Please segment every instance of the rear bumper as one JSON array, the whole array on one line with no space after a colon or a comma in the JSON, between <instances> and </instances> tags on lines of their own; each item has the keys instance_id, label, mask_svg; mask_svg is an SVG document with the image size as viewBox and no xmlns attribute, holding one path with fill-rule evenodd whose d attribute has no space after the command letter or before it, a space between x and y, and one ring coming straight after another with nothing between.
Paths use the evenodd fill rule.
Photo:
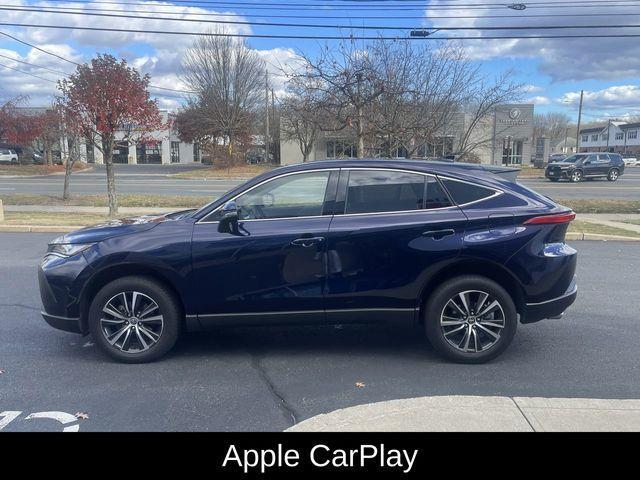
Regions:
<instances>
[{"instance_id":1,"label":"rear bumper","mask_svg":"<svg viewBox=\"0 0 640 480\"><path fill-rule=\"evenodd\" d=\"M561 316L569 306L573 304L577 296L578 289L575 277L563 295L552 299L536 303L527 303L521 318L521 323L533 323L545 319Z\"/></svg>"},{"instance_id":2,"label":"rear bumper","mask_svg":"<svg viewBox=\"0 0 640 480\"><path fill-rule=\"evenodd\" d=\"M47 323L54 328L65 331L79 334L83 333L81 327L80 318L72 318L53 315L47 313L43 311L41 314Z\"/></svg>"}]
</instances>

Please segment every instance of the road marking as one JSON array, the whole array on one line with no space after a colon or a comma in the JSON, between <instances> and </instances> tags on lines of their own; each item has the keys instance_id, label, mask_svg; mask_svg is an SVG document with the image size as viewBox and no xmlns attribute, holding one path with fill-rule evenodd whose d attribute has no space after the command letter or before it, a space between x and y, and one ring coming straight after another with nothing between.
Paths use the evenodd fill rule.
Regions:
<instances>
[{"instance_id":1,"label":"road marking","mask_svg":"<svg viewBox=\"0 0 640 480\"><path fill-rule=\"evenodd\" d=\"M23 420L51 419L58 422L63 425L67 425L67 426L62 429L63 432L78 432L80 428L79 424L69 425L70 424L78 421L78 418L74 415L65 412L57 411L45 411L41 412L35 412L28 415ZM0 413L0 431L12 422L16 420L23 412L21 411L4 411Z\"/></svg>"}]
</instances>

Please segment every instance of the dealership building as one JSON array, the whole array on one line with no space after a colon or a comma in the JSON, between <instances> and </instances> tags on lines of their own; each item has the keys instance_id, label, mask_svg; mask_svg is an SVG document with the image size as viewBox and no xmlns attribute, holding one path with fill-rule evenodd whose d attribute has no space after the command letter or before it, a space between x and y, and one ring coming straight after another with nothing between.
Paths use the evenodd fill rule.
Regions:
<instances>
[{"instance_id":1,"label":"dealership building","mask_svg":"<svg viewBox=\"0 0 640 480\"><path fill-rule=\"evenodd\" d=\"M534 104L504 104L497 107L493 113L481 119L471 131L469 144L476 145L473 152L481 163L499 165L530 165L534 150L533 137ZM463 113L454 116L454 120L431 143L424 142L410 158L425 159L453 155L458 151L461 140L470 127L473 117ZM333 133L323 132L313 145L309 158L310 161L357 157L356 139ZM301 162L302 157L298 143L281 139L281 165L292 164ZM393 153L394 158L408 158L406 149L398 148Z\"/></svg>"}]
</instances>

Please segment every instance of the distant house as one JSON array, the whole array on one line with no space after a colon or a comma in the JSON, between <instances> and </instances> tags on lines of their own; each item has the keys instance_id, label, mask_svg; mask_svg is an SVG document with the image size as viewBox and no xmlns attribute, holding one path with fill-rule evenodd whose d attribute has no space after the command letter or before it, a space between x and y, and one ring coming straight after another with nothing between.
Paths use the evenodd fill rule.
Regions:
<instances>
[{"instance_id":1,"label":"distant house","mask_svg":"<svg viewBox=\"0 0 640 480\"><path fill-rule=\"evenodd\" d=\"M628 123L615 121L611 121L601 126L580 130L580 151L585 152L606 151L625 154L624 153L640 154L640 123Z\"/></svg>"},{"instance_id":2,"label":"distant house","mask_svg":"<svg viewBox=\"0 0 640 480\"><path fill-rule=\"evenodd\" d=\"M567 154L577 153L577 140L571 137L567 137L567 139L562 141L551 147L551 154L557 153Z\"/></svg>"}]
</instances>

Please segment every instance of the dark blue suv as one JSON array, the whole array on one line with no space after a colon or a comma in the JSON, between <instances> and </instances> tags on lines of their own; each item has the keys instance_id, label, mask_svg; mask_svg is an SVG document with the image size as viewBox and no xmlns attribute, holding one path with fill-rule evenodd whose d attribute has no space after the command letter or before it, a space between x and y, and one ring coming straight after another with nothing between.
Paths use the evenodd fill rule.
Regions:
<instances>
[{"instance_id":1,"label":"dark blue suv","mask_svg":"<svg viewBox=\"0 0 640 480\"><path fill-rule=\"evenodd\" d=\"M308 323L336 324L379 320L417 322L439 354L457 362L478 363L494 358L510 344L518 324L559 316L576 300L576 251L565 243L566 228L575 215L570 210L482 166L418 161L345 160L308 163L280 168L254 178L198 210L120 220L70 233L52 241L38 271L45 320L55 328L83 334L91 333L96 343L114 358L128 363L154 360L171 350L181 331L198 331L225 326Z\"/></svg>"}]
</instances>

